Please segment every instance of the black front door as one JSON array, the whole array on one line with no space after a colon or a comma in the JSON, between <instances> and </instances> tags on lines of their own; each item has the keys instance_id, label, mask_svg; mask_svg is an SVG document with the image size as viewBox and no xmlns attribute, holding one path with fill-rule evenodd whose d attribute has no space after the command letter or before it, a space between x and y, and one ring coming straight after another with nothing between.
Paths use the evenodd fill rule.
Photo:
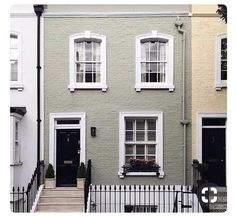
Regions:
<instances>
[{"instance_id":1,"label":"black front door","mask_svg":"<svg viewBox=\"0 0 236 217\"><path fill-rule=\"evenodd\" d=\"M56 159L57 163L56 176L56 180L57 186L76 186L76 175L78 166L80 162L80 156L79 152L80 148L80 130L78 129L58 129L57 132L57 148Z\"/></svg>"},{"instance_id":2,"label":"black front door","mask_svg":"<svg viewBox=\"0 0 236 217\"><path fill-rule=\"evenodd\" d=\"M226 163L225 159L226 151L225 153L226 137L226 128L217 128L213 126L209 126L207 127L202 129L202 161L207 165L207 169L203 174L203 178L209 182L217 184L219 186L226 186Z\"/></svg>"}]
</instances>

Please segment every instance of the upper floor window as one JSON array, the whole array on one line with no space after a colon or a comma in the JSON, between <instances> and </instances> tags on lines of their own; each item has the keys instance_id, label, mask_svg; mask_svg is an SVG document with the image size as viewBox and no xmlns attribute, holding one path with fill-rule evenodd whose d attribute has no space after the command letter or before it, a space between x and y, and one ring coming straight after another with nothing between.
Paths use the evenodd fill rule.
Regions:
<instances>
[{"instance_id":1,"label":"upper floor window","mask_svg":"<svg viewBox=\"0 0 236 217\"><path fill-rule=\"evenodd\" d=\"M216 79L216 88L220 90L222 87L226 87L227 85L227 35L225 34L220 34L218 35L217 36L217 52L216 56L217 60Z\"/></svg>"},{"instance_id":2,"label":"upper floor window","mask_svg":"<svg viewBox=\"0 0 236 217\"><path fill-rule=\"evenodd\" d=\"M160 33L156 31L152 31L151 33L144 34L136 37L136 87L135 85L136 91L140 91L142 89L168 89L172 92L174 88L173 81L173 36Z\"/></svg>"},{"instance_id":3,"label":"upper floor window","mask_svg":"<svg viewBox=\"0 0 236 217\"><path fill-rule=\"evenodd\" d=\"M107 88L106 83L106 37L104 36L89 32L90 31L85 31L85 32L77 34L70 36L70 81L69 88L72 92L76 89L102 89L102 91L106 91Z\"/></svg>"},{"instance_id":4,"label":"upper floor window","mask_svg":"<svg viewBox=\"0 0 236 217\"><path fill-rule=\"evenodd\" d=\"M21 56L20 49L20 37L19 33L11 33L10 36L10 74L11 88L15 88L21 90L22 90L23 86L22 88L21 67L20 54Z\"/></svg>"}]
</instances>

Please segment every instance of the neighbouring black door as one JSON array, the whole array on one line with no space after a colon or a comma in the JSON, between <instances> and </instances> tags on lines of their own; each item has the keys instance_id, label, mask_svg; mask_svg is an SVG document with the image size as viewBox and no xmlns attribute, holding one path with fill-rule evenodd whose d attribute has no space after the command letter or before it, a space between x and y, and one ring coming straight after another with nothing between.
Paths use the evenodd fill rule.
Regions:
<instances>
[{"instance_id":1,"label":"neighbouring black door","mask_svg":"<svg viewBox=\"0 0 236 217\"><path fill-rule=\"evenodd\" d=\"M79 155L80 147L80 130L78 129L58 129L56 135L57 139L56 141L57 147L56 160L57 164L56 175L56 182L57 186L76 186L76 175L78 166L80 162L80 153Z\"/></svg>"},{"instance_id":2,"label":"neighbouring black door","mask_svg":"<svg viewBox=\"0 0 236 217\"><path fill-rule=\"evenodd\" d=\"M226 186L226 153L225 149L226 145L226 129L225 127L219 128L215 127L211 128L209 125L207 129L203 127L202 132L202 162L208 165L208 166L207 170L203 173L203 178L207 180L209 182L217 184L219 186Z\"/></svg>"}]
</instances>

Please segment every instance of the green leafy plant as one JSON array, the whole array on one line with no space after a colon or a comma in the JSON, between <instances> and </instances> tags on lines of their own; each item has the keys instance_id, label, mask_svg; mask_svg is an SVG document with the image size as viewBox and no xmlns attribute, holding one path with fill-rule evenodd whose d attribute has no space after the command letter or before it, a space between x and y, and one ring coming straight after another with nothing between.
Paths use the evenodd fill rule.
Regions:
<instances>
[{"instance_id":1,"label":"green leafy plant","mask_svg":"<svg viewBox=\"0 0 236 217\"><path fill-rule=\"evenodd\" d=\"M220 19L221 19L227 23L227 9L226 5L220 4L218 4L218 8L216 12L216 13L220 15Z\"/></svg>"},{"instance_id":2,"label":"green leafy plant","mask_svg":"<svg viewBox=\"0 0 236 217\"><path fill-rule=\"evenodd\" d=\"M54 178L55 176L54 170L52 164L49 164L47 170L46 171L45 178Z\"/></svg>"},{"instance_id":3,"label":"green leafy plant","mask_svg":"<svg viewBox=\"0 0 236 217\"><path fill-rule=\"evenodd\" d=\"M82 162L78 168L77 173L77 178L85 178L86 176L86 168L84 163Z\"/></svg>"}]
</instances>

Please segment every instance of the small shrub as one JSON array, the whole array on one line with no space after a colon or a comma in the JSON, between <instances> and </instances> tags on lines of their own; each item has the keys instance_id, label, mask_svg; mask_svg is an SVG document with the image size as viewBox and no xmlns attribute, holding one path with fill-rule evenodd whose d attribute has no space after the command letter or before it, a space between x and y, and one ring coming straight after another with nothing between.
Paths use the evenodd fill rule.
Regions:
<instances>
[{"instance_id":1,"label":"small shrub","mask_svg":"<svg viewBox=\"0 0 236 217\"><path fill-rule=\"evenodd\" d=\"M85 178L86 176L86 168L84 163L82 162L80 166L78 168L77 174L77 178Z\"/></svg>"},{"instance_id":2,"label":"small shrub","mask_svg":"<svg viewBox=\"0 0 236 217\"><path fill-rule=\"evenodd\" d=\"M47 170L46 171L45 178L54 178L55 176L54 170L52 165L50 164L49 163Z\"/></svg>"}]
</instances>

